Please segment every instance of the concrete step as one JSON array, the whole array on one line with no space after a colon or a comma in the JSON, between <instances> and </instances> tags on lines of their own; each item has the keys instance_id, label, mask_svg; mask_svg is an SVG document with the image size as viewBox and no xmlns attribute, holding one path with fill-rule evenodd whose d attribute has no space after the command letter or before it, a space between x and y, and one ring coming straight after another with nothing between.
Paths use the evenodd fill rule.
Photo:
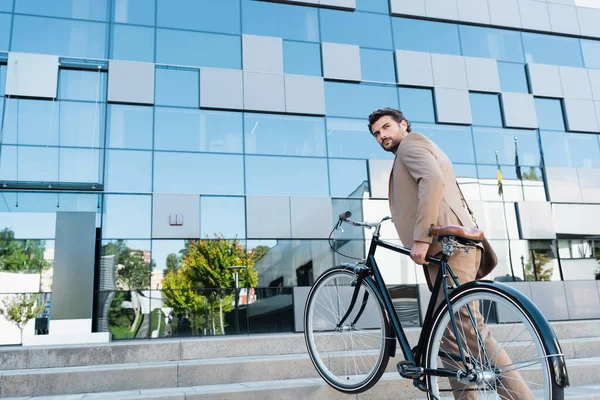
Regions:
<instances>
[{"instance_id":1,"label":"concrete step","mask_svg":"<svg viewBox=\"0 0 600 400\"><path fill-rule=\"evenodd\" d=\"M385 374L375 386L362 394L351 396L338 392L328 386L321 379L302 379L279 381L272 381L209 386L197 386L110 392L66 395L59 398L65 400L106 400L110 399L133 400L200 400L211 399L246 400L250 398L257 398L267 400L294 400L303 399L336 400L357 399L399 400L420 399L424 398L424 393L413 387L411 381L399 378L397 374ZM570 387L565 390L565 398L569 399L590 400L600 400L600 385L583 385ZM57 400L57 397L37 397L12 397L5 400Z\"/></svg>"},{"instance_id":2,"label":"concrete step","mask_svg":"<svg viewBox=\"0 0 600 400\"><path fill-rule=\"evenodd\" d=\"M43 395L56 395L80 393L93 393L114 390L130 390L155 389L175 387L202 386L258 382L263 381L265 377L275 381L297 379L318 378L318 374L307 354L280 355L222 358L126 364L116 364L3 371L0 377L0 397ZM597 383L600 375L600 357L567 359L567 364L572 385L577 386ZM506 347L509 355L520 354L523 349L517 345ZM395 372L395 364L402 358L399 356L389 361L387 372Z\"/></svg>"},{"instance_id":3,"label":"concrete step","mask_svg":"<svg viewBox=\"0 0 600 400\"><path fill-rule=\"evenodd\" d=\"M269 335L234 336L203 338L142 340L115 342L98 345L78 345L66 347L55 346L33 347L6 347L0 349L0 370L34 369L115 364L146 363L231 357L243 357L290 354L307 354L303 334L274 334ZM600 320L557 322L552 324L567 357L592 357L600 354ZM417 344L420 328L408 328L405 332L412 346ZM586 341L568 343L566 339L590 339Z\"/></svg>"}]
</instances>

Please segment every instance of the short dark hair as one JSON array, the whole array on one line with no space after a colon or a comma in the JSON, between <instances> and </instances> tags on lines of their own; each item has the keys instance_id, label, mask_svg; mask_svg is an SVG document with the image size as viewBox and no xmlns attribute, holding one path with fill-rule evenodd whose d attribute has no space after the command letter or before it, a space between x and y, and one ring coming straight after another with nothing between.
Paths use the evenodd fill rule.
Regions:
<instances>
[{"instance_id":1,"label":"short dark hair","mask_svg":"<svg viewBox=\"0 0 600 400\"><path fill-rule=\"evenodd\" d=\"M393 108L386 107L386 108L379 109L370 114L368 118L369 123L368 124L369 131L372 133L372 126L376 121L385 116L391 116L397 123L401 123L403 121L407 121L407 132L411 133L411 126L410 122L406 119L401 111Z\"/></svg>"}]
</instances>

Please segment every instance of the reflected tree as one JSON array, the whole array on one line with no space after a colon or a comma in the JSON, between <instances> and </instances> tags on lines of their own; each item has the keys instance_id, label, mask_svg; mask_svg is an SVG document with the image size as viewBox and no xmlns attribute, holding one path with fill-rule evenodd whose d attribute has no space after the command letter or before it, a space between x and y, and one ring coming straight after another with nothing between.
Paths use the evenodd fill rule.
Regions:
<instances>
[{"instance_id":1,"label":"reflected tree","mask_svg":"<svg viewBox=\"0 0 600 400\"><path fill-rule=\"evenodd\" d=\"M538 175L537 170L536 168L530 166L529 171L522 173L522 179L525 180L541 180L541 177Z\"/></svg>"},{"instance_id":2,"label":"reflected tree","mask_svg":"<svg viewBox=\"0 0 600 400\"><path fill-rule=\"evenodd\" d=\"M40 273L44 270L50 268L50 262L44 259L44 253L46 249L44 240L16 240L14 231L9 228L4 228L0 233L0 271L9 272L31 272Z\"/></svg>"},{"instance_id":3,"label":"reflected tree","mask_svg":"<svg viewBox=\"0 0 600 400\"><path fill-rule=\"evenodd\" d=\"M167 255L166 262L166 269L162 271L166 274L171 271L175 272L180 266L180 260L176 253L171 253Z\"/></svg>"},{"instance_id":4,"label":"reflected tree","mask_svg":"<svg viewBox=\"0 0 600 400\"><path fill-rule=\"evenodd\" d=\"M2 302L2 307L0 307L0 315L2 315L10 322L14 324L19 328L20 332L21 344L23 340L23 331L26 324L38 315L44 310L46 303L39 303L39 294L18 294L5 299Z\"/></svg>"},{"instance_id":5,"label":"reflected tree","mask_svg":"<svg viewBox=\"0 0 600 400\"><path fill-rule=\"evenodd\" d=\"M526 281L550 281L553 274L553 269L551 265L549 268L544 268L544 266L552 262L553 258L549 255L543 252L534 251L534 256L533 261L531 260L524 264L524 276Z\"/></svg>"}]
</instances>

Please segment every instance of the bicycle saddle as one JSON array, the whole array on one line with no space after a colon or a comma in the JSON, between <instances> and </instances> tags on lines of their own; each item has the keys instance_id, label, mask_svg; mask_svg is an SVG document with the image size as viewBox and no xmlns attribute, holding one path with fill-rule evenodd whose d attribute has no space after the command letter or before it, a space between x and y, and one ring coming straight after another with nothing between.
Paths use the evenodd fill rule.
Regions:
<instances>
[{"instance_id":1,"label":"bicycle saddle","mask_svg":"<svg viewBox=\"0 0 600 400\"><path fill-rule=\"evenodd\" d=\"M470 228L457 225L446 225L444 226L432 226L430 230L432 235L437 237L454 236L458 238L461 238L475 242L481 242L484 238L484 232L476 228Z\"/></svg>"}]
</instances>

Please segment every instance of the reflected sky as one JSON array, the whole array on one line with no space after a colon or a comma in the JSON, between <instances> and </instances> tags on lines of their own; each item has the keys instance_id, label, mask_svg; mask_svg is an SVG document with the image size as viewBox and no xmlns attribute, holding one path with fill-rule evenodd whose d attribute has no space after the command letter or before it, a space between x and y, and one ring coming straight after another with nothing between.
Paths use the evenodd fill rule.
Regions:
<instances>
[{"instance_id":1,"label":"reflected sky","mask_svg":"<svg viewBox=\"0 0 600 400\"><path fill-rule=\"evenodd\" d=\"M110 55L111 59L141 62L154 62L155 36L155 28L124 25L115 24L111 26L111 42Z\"/></svg>"},{"instance_id":2,"label":"reflected sky","mask_svg":"<svg viewBox=\"0 0 600 400\"><path fill-rule=\"evenodd\" d=\"M266 2L250 0L242 0L242 33L267 36L281 37L284 39L318 42L319 40L318 9L313 7L307 7L295 5L281 4L275 4Z\"/></svg>"},{"instance_id":3,"label":"reflected sky","mask_svg":"<svg viewBox=\"0 0 600 400\"><path fill-rule=\"evenodd\" d=\"M382 149L373 136L368 132L368 119L353 119L327 118L327 128L328 150L330 157L343 158L385 159L393 159L395 155Z\"/></svg>"},{"instance_id":4,"label":"reflected sky","mask_svg":"<svg viewBox=\"0 0 600 400\"><path fill-rule=\"evenodd\" d=\"M392 50L393 48L391 31L388 16L369 13L357 12L350 12L339 10L321 9L320 13L321 41L327 42L339 43L357 45L363 47L386 49Z\"/></svg>"}]
</instances>

